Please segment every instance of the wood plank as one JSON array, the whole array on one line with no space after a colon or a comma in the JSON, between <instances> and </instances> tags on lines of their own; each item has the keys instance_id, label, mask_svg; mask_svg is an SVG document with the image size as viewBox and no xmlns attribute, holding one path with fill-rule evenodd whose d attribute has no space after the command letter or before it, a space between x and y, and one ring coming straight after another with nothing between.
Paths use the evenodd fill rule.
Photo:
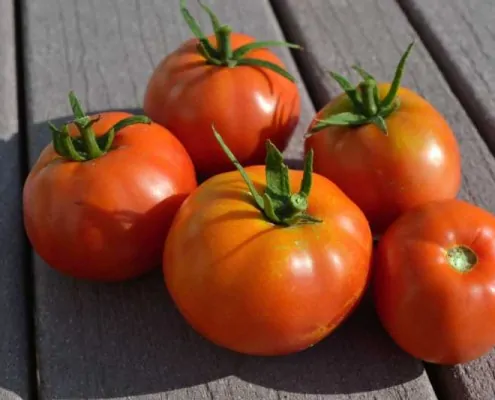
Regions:
<instances>
[{"instance_id":1,"label":"wood plank","mask_svg":"<svg viewBox=\"0 0 495 400\"><path fill-rule=\"evenodd\" d=\"M453 90L473 120L493 152L495 148L495 77L495 27L493 23L495 12L495 3L491 0L451 0L447 1L435 0L426 2L418 0L398 0L416 30L425 42L437 63L442 70Z\"/></svg>"},{"instance_id":2,"label":"wood plank","mask_svg":"<svg viewBox=\"0 0 495 400\"><path fill-rule=\"evenodd\" d=\"M300 56L300 64L308 86L315 95L316 103L320 105L339 92L337 87L326 75L326 71L331 69L348 76L356 76L349 67L357 62L364 66L379 79L390 79L401 54L411 40L416 34L399 7L393 0L376 0L364 2L347 2L339 0L315 0L310 3L303 3L297 0L272 0L289 40L297 38L306 49ZM461 105L452 92L424 45L419 41L409 59L403 84L416 90L430 100L446 117L453 128L460 143L463 159L463 185L460 197L495 212L495 161ZM495 399L495 378L493 372L495 361L495 351L487 356L464 367L445 368L431 367L429 371L438 393L453 399ZM437 15L438 19L424 19L423 23L439 31L446 30L443 36L451 43L461 43L463 47L474 41L473 34L467 28L470 24L481 32L484 27L472 18L471 23L464 21L452 12L454 2L460 4L462 0L446 2L434 1L427 3L407 0L402 3L414 7L426 15ZM466 76L479 81L482 76L493 84L494 79L487 79L495 67L488 65L489 56L485 56L485 61L480 57L475 57L478 72L466 70ZM475 65L459 51L451 62L452 68L457 64L463 68L467 65ZM489 19L489 8L486 0L477 14ZM491 46L486 38L482 49ZM468 9L472 11L476 8L471 1ZM460 25L466 27L461 31L455 31ZM467 13L467 2L462 2ZM482 53L479 46L475 52ZM439 23L440 15L444 22Z\"/></svg>"},{"instance_id":3,"label":"wood plank","mask_svg":"<svg viewBox=\"0 0 495 400\"><path fill-rule=\"evenodd\" d=\"M495 30L493 23L495 8L493 1L487 0L475 0L467 2L460 0L451 0L447 2L436 0L426 3L416 0L399 0L400 5L407 14L409 19L430 50L454 91L471 117L493 153L495 149ZM495 398L495 377L493 373L495 365L495 351L492 351L489 355L466 365L447 368L431 368L431 373L448 398L462 400Z\"/></svg>"},{"instance_id":4,"label":"wood plank","mask_svg":"<svg viewBox=\"0 0 495 400\"><path fill-rule=\"evenodd\" d=\"M431 399L435 396L421 364L404 355L388 339L380 327L368 302L340 329L326 341L306 352L293 356L268 359L236 355L209 344L189 329L175 310L165 292L159 270L141 279L123 284L101 285L78 282L59 275L37 259L35 267L40 391L42 398L79 398L138 397L144 399L333 399ZM32 160L49 140L46 119L65 120L69 112L66 99L67 91L72 88L78 93L89 110L140 107L149 73L165 54L191 35L181 21L175 1L108 0L104 2L67 0L25 0L27 23L28 96L31 110L29 132ZM261 39L282 37L267 0L250 1L232 0L229 8L221 8L222 0L209 1L221 18L246 32L254 32ZM315 110L302 86L303 117L286 155L289 159L301 159L301 136ZM288 51L279 50L291 72L298 74ZM195 15L199 15L197 7L192 7Z\"/></svg>"},{"instance_id":5,"label":"wood plank","mask_svg":"<svg viewBox=\"0 0 495 400\"><path fill-rule=\"evenodd\" d=\"M16 58L14 28L14 12L12 0L0 0L0 200L0 319L2 323L0 330L0 399L27 399L30 393L29 386L29 362L30 358L29 347L26 276L28 265L28 248L24 237L22 221L22 178L21 141L18 133L16 65Z\"/></svg>"}]
</instances>

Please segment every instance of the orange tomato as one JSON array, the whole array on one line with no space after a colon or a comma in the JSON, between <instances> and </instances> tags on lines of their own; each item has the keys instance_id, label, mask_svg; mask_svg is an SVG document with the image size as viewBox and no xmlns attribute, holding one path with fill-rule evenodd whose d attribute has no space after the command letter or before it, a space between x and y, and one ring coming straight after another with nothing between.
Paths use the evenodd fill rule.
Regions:
<instances>
[{"instance_id":1,"label":"orange tomato","mask_svg":"<svg viewBox=\"0 0 495 400\"><path fill-rule=\"evenodd\" d=\"M432 363L449 364L465 363L479 357L491 350L495 344L495 217L484 209L460 200L446 200L426 204L407 212L394 222L384 235L378 246L373 282L374 298L378 314L385 328L400 347L415 357Z\"/></svg>"},{"instance_id":2,"label":"orange tomato","mask_svg":"<svg viewBox=\"0 0 495 400\"><path fill-rule=\"evenodd\" d=\"M306 217L311 216L321 221L313 223L307 222L277 223L258 208L241 174L237 170L217 175L201 184L183 204L177 214L167 239L163 259L163 268L166 285L179 310L195 330L216 344L238 352L256 355L272 355L292 353L313 345L332 332L357 305L367 285L372 245L370 229L365 217L356 205L331 182L323 177L313 174L312 188L307 201ZM267 166L252 166L244 169L258 193L281 193L269 190ZM301 171L289 170L286 175L291 187L297 187L303 176ZM287 203L281 202L280 213L287 209Z\"/></svg>"},{"instance_id":3,"label":"orange tomato","mask_svg":"<svg viewBox=\"0 0 495 400\"><path fill-rule=\"evenodd\" d=\"M305 150L313 149L315 153L314 170L336 183L365 213L375 234L381 234L403 212L430 201L455 198L461 185L461 159L458 144L454 134L443 116L427 101L412 91L398 86L400 70L395 89L389 84L377 84L369 79L359 86L356 92L365 97L366 90L375 91L376 99L372 105L368 117L356 113L356 105L347 94L340 95L320 110L308 129L317 131L305 140ZM380 107L391 90L393 100L388 107ZM365 110L364 99L361 104L357 101L359 107ZM338 121L340 115L348 118L347 122L342 118Z\"/></svg>"},{"instance_id":4,"label":"orange tomato","mask_svg":"<svg viewBox=\"0 0 495 400\"><path fill-rule=\"evenodd\" d=\"M248 35L230 32L230 28L223 26L215 28L215 34L201 39L196 38L186 41L161 61L150 78L144 98L144 112L154 120L169 129L184 145L191 157L199 175L206 177L233 169L232 164L219 147L211 133L212 122L222 133L226 143L244 165L260 164L263 160L265 139L269 139L280 149L285 148L299 119L300 111L300 99L298 89L292 78L285 70L282 61L266 47L273 44L295 46L281 42L255 42L254 38ZM251 50L244 52L245 46L250 46ZM183 6L182 11L188 13Z\"/></svg>"},{"instance_id":5,"label":"orange tomato","mask_svg":"<svg viewBox=\"0 0 495 400\"><path fill-rule=\"evenodd\" d=\"M80 156L87 159L77 161L59 154L51 143L42 151L25 182L23 194L24 220L27 234L38 255L52 267L74 277L95 280L114 281L136 277L159 265L164 241L173 217L183 200L197 186L193 165L182 144L168 131L156 123L138 123L126 126L118 131L108 151L102 152L98 142L92 151L102 153L91 159L82 140L75 125L71 123L67 128L72 137L72 141L79 150L73 157ZM129 118L131 114L120 112L106 112L99 114L99 120L93 124L88 133L101 140L110 128ZM85 117L76 119L85 123L96 117ZM53 137L63 140L60 132Z\"/></svg>"}]
</instances>

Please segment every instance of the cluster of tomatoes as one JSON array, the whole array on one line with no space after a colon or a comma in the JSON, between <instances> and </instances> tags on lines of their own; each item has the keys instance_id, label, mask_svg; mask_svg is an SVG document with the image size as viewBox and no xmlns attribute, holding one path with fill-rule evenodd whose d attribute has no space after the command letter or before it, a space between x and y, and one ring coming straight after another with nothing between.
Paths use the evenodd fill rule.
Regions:
<instances>
[{"instance_id":1,"label":"cluster of tomatoes","mask_svg":"<svg viewBox=\"0 0 495 400\"><path fill-rule=\"evenodd\" d=\"M178 309L195 330L216 344L239 352L260 355L286 354L306 349L328 336L355 308L370 285L378 316L394 341L411 355L430 362L450 364L472 360L489 351L495 342L495 216L472 204L455 199L461 185L461 156L455 136L441 114L421 96L399 85L411 45L403 55L391 84L379 83L361 67L354 67L363 80L356 87L339 74L331 73L344 92L316 114L305 136L304 171L288 169L281 154L299 120L300 102L297 84L268 46L298 46L283 42L258 42L221 24L213 12L202 4L211 19L215 35L206 36L181 1L181 12L195 36L162 60L151 77L144 97L144 116L111 111L88 117L73 92L68 95L75 119L59 128L50 124L53 140L42 152L25 182L23 198L25 229L36 252L52 267L76 278L105 281L132 279L149 271L162 262L166 285ZM376 249L373 245L373 236L381 237ZM198 175L206 179L198 185Z\"/></svg>"}]
</instances>

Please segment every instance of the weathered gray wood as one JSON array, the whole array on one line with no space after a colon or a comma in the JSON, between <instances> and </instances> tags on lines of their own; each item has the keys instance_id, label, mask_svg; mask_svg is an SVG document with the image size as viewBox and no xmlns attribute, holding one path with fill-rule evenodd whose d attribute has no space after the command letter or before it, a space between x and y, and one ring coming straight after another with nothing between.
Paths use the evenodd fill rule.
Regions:
<instances>
[{"instance_id":1,"label":"weathered gray wood","mask_svg":"<svg viewBox=\"0 0 495 400\"><path fill-rule=\"evenodd\" d=\"M437 0L426 1L416 0L398 0L401 6L433 55L435 60L443 71L454 91L472 118L492 150L495 151L495 28L493 22L495 18L495 3L491 0L451 0L447 1Z\"/></svg>"},{"instance_id":2,"label":"weathered gray wood","mask_svg":"<svg viewBox=\"0 0 495 400\"><path fill-rule=\"evenodd\" d=\"M465 107L493 152L495 152L495 27L493 23L495 16L495 3L490 0L473 0L468 2L460 0L441 1L435 0L426 3L418 0L399 0L400 4L434 56L435 60L442 69L454 91ZM490 355L463 366L433 369L438 383L449 397L456 400L473 399L480 400L495 398L495 376L493 372L495 364L495 350Z\"/></svg>"},{"instance_id":3,"label":"weathered gray wood","mask_svg":"<svg viewBox=\"0 0 495 400\"><path fill-rule=\"evenodd\" d=\"M166 294L159 271L136 281L123 284L101 285L79 282L60 275L36 259L36 290L38 349L41 397L46 399L132 397L151 399L339 399L431 399L435 397L422 366L398 350L381 330L368 301L333 337L308 351L294 356L266 359L236 355L209 344L189 329L175 310ZM75 89L90 110L140 107L149 73L165 54L191 35L180 18L176 1L124 0L102 1L50 0L26 0L28 97L30 101L30 135L31 163L49 138L46 123L47 119L65 118L69 111L66 98L68 89ZM248 1L232 0L227 8L222 0L208 1L224 20L244 31L254 33L261 39L282 37L271 9L265 0ZM307 95L301 85L303 100L303 119L287 153L288 158L301 158L300 139L314 111ZM280 50L291 72L297 73L288 51ZM192 7L196 16L199 8Z\"/></svg>"},{"instance_id":4,"label":"weathered gray wood","mask_svg":"<svg viewBox=\"0 0 495 400\"><path fill-rule=\"evenodd\" d=\"M394 0L377 0L361 2L334 0L315 0L307 3L297 0L272 0L290 40L299 37L306 51L299 56L306 80L319 105L338 92L337 86L327 76L325 72L331 69L349 76L356 76L349 67L355 63L359 63L381 80L390 79L401 54L409 42L417 36ZM473 202L491 211L495 212L495 161L464 110L452 93L445 80L422 43L418 41L409 59L403 84L418 91L431 101L446 117L453 128L460 143L463 159L463 186L460 197ZM446 393L454 399L495 399L495 378L493 372L495 352L466 367L445 368L431 367L432 379L438 386L439 393ZM417 10L439 17L426 19L422 22L442 33L445 43L462 43L463 47L474 41L480 31L488 35L486 30L494 27L475 23L474 17L468 23L458 14L453 13L454 3L460 5L461 1L430 1L426 2L405 0L403 5L415 3ZM475 52L481 56L476 57L476 70L466 54L457 53L451 65L458 64L462 67L467 78L473 77L477 82L483 77L493 86L494 65L488 66L490 56L485 54L484 62L481 57L484 50L493 55L495 51L485 50L491 44L486 36ZM473 14L490 18L490 8L485 0L485 6ZM468 4L472 13L475 7L472 2L462 2L466 15ZM472 69L465 69L465 65L471 65ZM474 1L481 5L482 1ZM488 100L488 91L485 96Z\"/></svg>"},{"instance_id":5,"label":"weathered gray wood","mask_svg":"<svg viewBox=\"0 0 495 400\"><path fill-rule=\"evenodd\" d=\"M28 331L26 276L28 265L27 248L23 233L21 208L22 204L21 190L22 186L21 173L20 142L18 132L17 107L16 59L14 32L13 0L0 0L0 216L0 319L1 323L0 334L0 399L27 399L29 394L29 368L30 356L28 342L29 338Z\"/></svg>"}]
</instances>

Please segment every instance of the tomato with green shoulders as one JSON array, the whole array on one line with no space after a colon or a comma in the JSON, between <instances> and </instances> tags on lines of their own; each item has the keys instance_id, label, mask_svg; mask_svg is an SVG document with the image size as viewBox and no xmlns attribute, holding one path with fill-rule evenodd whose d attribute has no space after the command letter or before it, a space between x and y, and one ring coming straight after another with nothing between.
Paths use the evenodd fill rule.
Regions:
<instances>
[{"instance_id":1,"label":"tomato with green shoulders","mask_svg":"<svg viewBox=\"0 0 495 400\"><path fill-rule=\"evenodd\" d=\"M160 61L149 79L144 98L144 110L147 115L170 130L182 142L192 159L199 176L207 177L234 169L233 165L218 146L210 131L212 122L221 131L225 141L243 165L255 165L263 162L265 141L269 139L280 149L285 149L300 118L300 95L295 79L286 69L280 58L267 47L280 46L295 48L300 46L280 41L256 41L254 37L243 33L233 32L231 27L222 24L209 8L200 1L201 6L211 18L214 34L206 36L181 0L181 13L196 37L186 41Z\"/></svg>"},{"instance_id":2,"label":"tomato with green shoulders","mask_svg":"<svg viewBox=\"0 0 495 400\"><path fill-rule=\"evenodd\" d=\"M218 134L215 135L221 146L238 170L219 174L202 183L182 205L175 218L166 242L163 258L163 270L167 288L182 315L197 332L218 345L242 353L256 355L276 355L293 353L312 346L334 331L359 303L368 282L372 243L370 227L362 211L331 181L312 172L313 157L311 150L306 157L304 171L291 170L285 165L282 155L271 142L267 142L266 164L243 168Z\"/></svg>"},{"instance_id":3,"label":"tomato with green shoulders","mask_svg":"<svg viewBox=\"0 0 495 400\"><path fill-rule=\"evenodd\" d=\"M74 94L69 94L75 120L58 128L50 124L53 140L42 151L26 179L23 190L23 211L26 233L34 249L45 262L57 270L76 278L103 281L118 281L137 277L159 266L164 242L173 217L184 199L197 185L194 167L190 158L183 146L168 130L145 117L118 111L109 111L91 116L86 115Z\"/></svg>"},{"instance_id":4,"label":"tomato with green shoulders","mask_svg":"<svg viewBox=\"0 0 495 400\"><path fill-rule=\"evenodd\" d=\"M320 110L311 122L305 142L305 150L313 149L315 153L314 170L332 180L362 209L370 222L374 234L381 235L395 219L408 210L431 201L455 198L459 191L461 182L461 159L459 146L455 135L448 123L436 108L425 99L411 90L401 86L401 79L407 57L411 49L412 43L400 60L392 83L377 83L374 77L359 67L354 67L364 80L356 87L336 73L331 73L344 91Z\"/></svg>"}]
</instances>

